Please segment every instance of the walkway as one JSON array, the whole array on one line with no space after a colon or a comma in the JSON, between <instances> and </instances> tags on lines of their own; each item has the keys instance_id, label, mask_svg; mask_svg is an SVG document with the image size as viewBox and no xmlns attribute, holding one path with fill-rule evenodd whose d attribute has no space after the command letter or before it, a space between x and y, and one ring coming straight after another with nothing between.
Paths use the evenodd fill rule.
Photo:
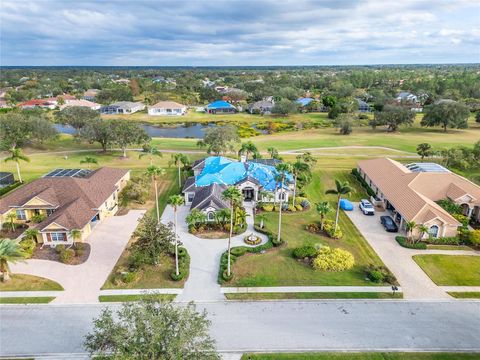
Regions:
<instances>
[{"instance_id":1,"label":"walkway","mask_svg":"<svg viewBox=\"0 0 480 360\"><path fill-rule=\"evenodd\" d=\"M405 299L421 299L425 300L442 299L452 299L443 289L436 285L415 262L412 258L413 255L444 254L447 255L480 255L478 252L465 250L418 250L403 248L396 242L395 237L399 234L393 233L387 233L380 223L379 217L387 213L377 213L373 216L365 216L358 208L358 204L354 203L354 210L345 212L385 264L394 274L402 287Z\"/></svg>"},{"instance_id":2,"label":"walkway","mask_svg":"<svg viewBox=\"0 0 480 360\"><path fill-rule=\"evenodd\" d=\"M188 233L188 227L185 220L190 211L188 206L183 206L178 209L178 230L179 239L189 252L191 260L190 267L190 274L183 291L176 299L178 301L211 301L224 300L225 298L221 291L218 281L219 266L221 255L228 249L228 238L224 239L203 239ZM268 240L266 236L255 232L254 227L253 208L247 204L245 208L247 212L247 231L232 238L232 247L242 245L247 246L243 240L245 236L253 232L262 238L262 244ZM162 216L162 223L173 222L174 215L171 207L167 206Z\"/></svg>"},{"instance_id":3,"label":"walkway","mask_svg":"<svg viewBox=\"0 0 480 360\"><path fill-rule=\"evenodd\" d=\"M90 255L85 263L78 265L68 265L53 261L33 259L11 265L11 272L38 276L50 279L59 283L65 289L52 303L66 304L79 303L97 303L100 290L122 253L137 225L139 220L145 212L144 210L130 210L127 215L108 217L96 226L86 241L91 247Z\"/></svg>"}]
</instances>

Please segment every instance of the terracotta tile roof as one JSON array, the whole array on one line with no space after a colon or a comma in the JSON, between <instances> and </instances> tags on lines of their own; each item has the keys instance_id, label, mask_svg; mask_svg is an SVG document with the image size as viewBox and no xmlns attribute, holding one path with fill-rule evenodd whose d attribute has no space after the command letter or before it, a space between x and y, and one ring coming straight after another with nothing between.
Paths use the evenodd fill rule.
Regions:
<instances>
[{"instance_id":1,"label":"terracotta tile roof","mask_svg":"<svg viewBox=\"0 0 480 360\"><path fill-rule=\"evenodd\" d=\"M152 108L162 108L171 109L184 108L187 106L173 101L160 101L155 104L149 107Z\"/></svg>"},{"instance_id":2,"label":"terracotta tile roof","mask_svg":"<svg viewBox=\"0 0 480 360\"><path fill-rule=\"evenodd\" d=\"M17 106L21 107L28 106L50 106L55 104L52 101L43 99L33 99L25 102L23 102L17 105Z\"/></svg>"},{"instance_id":3,"label":"terracotta tile roof","mask_svg":"<svg viewBox=\"0 0 480 360\"><path fill-rule=\"evenodd\" d=\"M365 160L359 162L358 166L372 181L384 195L387 200L395 207L407 221L415 220L417 222L422 223L437 217L447 223L460 225L458 221L436 203L434 202L449 197L449 188L451 192L453 183L455 195L464 191L471 193L480 193L480 187L455 174L447 172L412 172L401 164L393 160L386 158Z\"/></svg>"},{"instance_id":4,"label":"terracotta tile roof","mask_svg":"<svg viewBox=\"0 0 480 360\"><path fill-rule=\"evenodd\" d=\"M45 227L54 222L70 230L76 228L81 228L87 224L96 214L96 209L102 205L111 195L115 190L115 184L129 171L124 169L103 167L93 172L87 177L83 178L63 177L46 177L35 180L18 188L11 193L0 199L0 215L15 207L21 207L34 198L41 200L50 204L52 208L57 210L43 222L37 226L40 230Z\"/></svg>"}]
</instances>

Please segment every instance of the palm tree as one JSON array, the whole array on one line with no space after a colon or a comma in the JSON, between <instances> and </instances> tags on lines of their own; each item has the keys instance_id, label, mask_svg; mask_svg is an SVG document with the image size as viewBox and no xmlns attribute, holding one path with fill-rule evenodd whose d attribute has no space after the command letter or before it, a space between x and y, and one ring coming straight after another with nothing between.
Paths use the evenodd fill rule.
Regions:
<instances>
[{"instance_id":1,"label":"palm tree","mask_svg":"<svg viewBox=\"0 0 480 360\"><path fill-rule=\"evenodd\" d=\"M299 174L308 172L310 170L310 166L305 162L301 161L302 160L297 157L297 161L292 165L292 169L294 176L294 183L293 198L292 202L293 206L295 206L295 202L297 185L297 179Z\"/></svg>"},{"instance_id":2,"label":"palm tree","mask_svg":"<svg viewBox=\"0 0 480 360\"><path fill-rule=\"evenodd\" d=\"M23 234L23 239L26 240L32 240L37 241L37 236L38 238L39 233L38 229L32 228L30 228L26 230L25 231Z\"/></svg>"},{"instance_id":3,"label":"palm tree","mask_svg":"<svg viewBox=\"0 0 480 360\"><path fill-rule=\"evenodd\" d=\"M158 150L158 148L153 146L149 146L148 149L143 152L139 154L139 159L143 158L145 156L149 156L150 161L150 165L153 165L153 157L155 156L159 157L163 157L162 153Z\"/></svg>"},{"instance_id":4,"label":"palm tree","mask_svg":"<svg viewBox=\"0 0 480 360\"><path fill-rule=\"evenodd\" d=\"M72 229L69 233L70 237L76 242L82 239L82 234L81 230L77 229Z\"/></svg>"},{"instance_id":5,"label":"palm tree","mask_svg":"<svg viewBox=\"0 0 480 360\"><path fill-rule=\"evenodd\" d=\"M177 277L179 275L178 254L178 245L177 224L177 211L178 207L184 204L184 198L180 195L176 194L178 195L173 195L169 197L169 203L172 207L174 211L174 217L175 239L175 269Z\"/></svg>"},{"instance_id":6,"label":"palm tree","mask_svg":"<svg viewBox=\"0 0 480 360\"><path fill-rule=\"evenodd\" d=\"M0 271L2 274L2 281L7 281L10 279L9 272L9 262L14 263L22 260L25 258L25 254L18 242L14 240L8 239L0 239Z\"/></svg>"},{"instance_id":7,"label":"palm tree","mask_svg":"<svg viewBox=\"0 0 480 360\"><path fill-rule=\"evenodd\" d=\"M23 153L20 148L13 148L9 149L10 155L3 160L6 162L12 161L16 163L16 166L19 182L23 182L21 175L19 163L21 161L30 162L30 158L23 154Z\"/></svg>"},{"instance_id":8,"label":"palm tree","mask_svg":"<svg viewBox=\"0 0 480 360\"><path fill-rule=\"evenodd\" d=\"M326 191L326 194L332 194L337 195L337 207L336 214L335 227L335 231L337 231L339 215L340 207L340 202L342 195L346 195L351 193L352 191L353 193L353 188L349 185L348 181L342 182L341 181L336 179L335 181L336 187L336 189L330 189Z\"/></svg>"},{"instance_id":9,"label":"palm tree","mask_svg":"<svg viewBox=\"0 0 480 360\"><path fill-rule=\"evenodd\" d=\"M17 218L17 216L15 212L10 211L6 216L7 222L8 220L12 229L12 231L15 231L16 227L16 225L15 221Z\"/></svg>"},{"instance_id":10,"label":"palm tree","mask_svg":"<svg viewBox=\"0 0 480 360\"><path fill-rule=\"evenodd\" d=\"M146 174L152 178L152 181L154 185L155 191L156 212L157 218L157 223L160 223L159 205L158 198L158 183L157 181L159 176L165 175L165 171L157 166L152 165L147 168L146 173Z\"/></svg>"},{"instance_id":11,"label":"palm tree","mask_svg":"<svg viewBox=\"0 0 480 360\"><path fill-rule=\"evenodd\" d=\"M87 156L88 157L86 157L80 161L80 164L87 164L87 168L90 169L92 164L98 164L98 160L96 158Z\"/></svg>"},{"instance_id":12,"label":"palm tree","mask_svg":"<svg viewBox=\"0 0 480 360\"><path fill-rule=\"evenodd\" d=\"M324 227L324 221L327 214L333 210L329 202L325 201L316 204L316 210L320 217L320 225L322 231Z\"/></svg>"},{"instance_id":13,"label":"palm tree","mask_svg":"<svg viewBox=\"0 0 480 360\"><path fill-rule=\"evenodd\" d=\"M413 231L416 227L417 226L416 222L412 220L405 223L405 228L407 233L407 237L409 241L412 241L412 237Z\"/></svg>"},{"instance_id":14,"label":"palm tree","mask_svg":"<svg viewBox=\"0 0 480 360\"><path fill-rule=\"evenodd\" d=\"M242 224L242 225L246 223L246 219L248 215L249 216L243 208L237 207L235 211L235 216L234 214L235 220L234 218L235 225L238 224Z\"/></svg>"},{"instance_id":15,"label":"palm tree","mask_svg":"<svg viewBox=\"0 0 480 360\"><path fill-rule=\"evenodd\" d=\"M273 159L278 159L279 155L278 150L276 148L272 147L268 147L267 150L267 151L269 154L272 160Z\"/></svg>"},{"instance_id":16,"label":"palm tree","mask_svg":"<svg viewBox=\"0 0 480 360\"><path fill-rule=\"evenodd\" d=\"M280 243L281 235L282 215L282 211L284 195L283 190L286 177L288 173L292 172L292 166L288 163L281 163L276 166L276 170L278 173L279 178L280 182L280 204L279 211L278 230L277 239L278 243Z\"/></svg>"},{"instance_id":17,"label":"palm tree","mask_svg":"<svg viewBox=\"0 0 480 360\"><path fill-rule=\"evenodd\" d=\"M230 213L229 209L221 209L215 213L219 216L219 220L222 226L222 229L225 229L225 226L227 222L230 218Z\"/></svg>"},{"instance_id":18,"label":"palm tree","mask_svg":"<svg viewBox=\"0 0 480 360\"><path fill-rule=\"evenodd\" d=\"M228 244L227 267L227 276L230 276L231 272L231 266L230 262L231 256L230 252L231 248L231 241L233 230L233 220L234 218L233 213L235 204L239 203L242 198L242 194L235 186L231 186L222 192L222 197L224 200L229 201L230 207L230 227Z\"/></svg>"},{"instance_id":19,"label":"palm tree","mask_svg":"<svg viewBox=\"0 0 480 360\"><path fill-rule=\"evenodd\" d=\"M185 155L181 153L176 153L171 155L171 159L169 162L169 166L175 165L178 169L178 177L179 187L181 187L181 165L187 165L189 162L189 158Z\"/></svg>"},{"instance_id":20,"label":"palm tree","mask_svg":"<svg viewBox=\"0 0 480 360\"><path fill-rule=\"evenodd\" d=\"M260 222L259 225L262 230L264 227L264 223L266 219L266 216L262 214L258 214L260 215L256 215L257 220L261 221Z\"/></svg>"},{"instance_id":21,"label":"palm tree","mask_svg":"<svg viewBox=\"0 0 480 360\"><path fill-rule=\"evenodd\" d=\"M426 225L422 224L419 224L418 227L418 231L419 229L420 236L418 240L421 240L426 233L427 233L429 229Z\"/></svg>"},{"instance_id":22,"label":"palm tree","mask_svg":"<svg viewBox=\"0 0 480 360\"><path fill-rule=\"evenodd\" d=\"M258 150L254 143L251 141L247 141L249 142L242 143L240 150L238 152L239 155L244 154L246 155L246 159L248 160L248 157L250 153L254 154L258 153Z\"/></svg>"}]
</instances>

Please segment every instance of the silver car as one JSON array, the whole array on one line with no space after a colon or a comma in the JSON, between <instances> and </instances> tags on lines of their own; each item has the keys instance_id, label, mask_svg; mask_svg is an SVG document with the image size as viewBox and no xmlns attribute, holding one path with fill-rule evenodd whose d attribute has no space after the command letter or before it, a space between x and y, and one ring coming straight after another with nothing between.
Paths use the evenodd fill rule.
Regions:
<instances>
[{"instance_id":1,"label":"silver car","mask_svg":"<svg viewBox=\"0 0 480 360\"><path fill-rule=\"evenodd\" d=\"M373 215L375 214L375 210L372 204L366 199L362 199L359 204L359 207L362 212L366 215Z\"/></svg>"}]
</instances>

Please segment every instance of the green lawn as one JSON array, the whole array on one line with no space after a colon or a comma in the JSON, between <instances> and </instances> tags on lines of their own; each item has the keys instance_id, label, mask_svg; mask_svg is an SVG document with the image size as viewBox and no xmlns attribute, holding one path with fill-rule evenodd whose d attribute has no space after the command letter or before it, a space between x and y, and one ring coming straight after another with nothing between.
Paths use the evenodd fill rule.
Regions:
<instances>
[{"instance_id":1,"label":"green lawn","mask_svg":"<svg viewBox=\"0 0 480 360\"><path fill-rule=\"evenodd\" d=\"M172 300L177 296L173 294L150 294L148 295L103 295L99 296L99 301L102 302L121 302L138 301L142 299L149 299L149 298L161 300Z\"/></svg>"},{"instance_id":2,"label":"green lawn","mask_svg":"<svg viewBox=\"0 0 480 360\"><path fill-rule=\"evenodd\" d=\"M448 292L448 294L455 298L473 299L477 299L480 298L480 292Z\"/></svg>"},{"instance_id":3,"label":"green lawn","mask_svg":"<svg viewBox=\"0 0 480 360\"><path fill-rule=\"evenodd\" d=\"M345 214L341 212L340 225L344 234L343 239L335 240L323 236L310 233L305 230L305 226L314 221L318 221L318 216L315 209L304 212L292 213L284 213L282 223L282 238L288 243L284 247L272 249L263 254L247 254L237 259L233 267L234 277L232 281L223 286L292 286L296 285L325 286L350 285L354 286L374 285L365 279L364 267L369 264L383 265L380 259ZM305 244L319 244L342 248L351 252L355 258L355 266L350 270L342 272L327 272L315 271L309 266L294 259L291 255L292 249ZM335 196L325 196L325 190L332 187L335 178L349 180L356 190L350 198L356 200L365 195L359 185L349 173L355 162L353 159L337 159L333 161L321 158L317 164L312 181L309 185L307 191L312 204L322 200L327 199L334 204ZM278 225L278 213L265 213L266 219L265 224L266 228L276 232ZM334 213L330 213L330 217L334 218Z\"/></svg>"},{"instance_id":4,"label":"green lawn","mask_svg":"<svg viewBox=\"0 0 480 360\"><path fill-rule=\"evenodd\" d=\"M394 295L390 293L367 292L363 293L357 292L311 292L309 293L227 293L225 295L228 300L267 300L290 299L403 299L403 293L397 293Z\"/></svg>"},{"instance_id":5,"label":"green lawn","mask_svg":"<svg viewBox=\"0 0 480 360\"><path fill-rule=\"evenodd\" d=\"M20 274L12 274L10 280L6 282L0 282L0 291L59 291L63 290L61 285L51 280L44 278L30 275Z\"/></svg>"},{"instance_id":6,"label":"green lawn","mask_svg":"<svg viewBox=\"0 0 480 360\"><path fill-rule=\"evenodd\" d=\"M339 352L335 353L331 352L322 352L318 353L298 353L252 354L245 354L242 356L242 360L473 360L479 359L480 354L476 353L447 353L437 352L433 353L421 352L417 353L413 352L401 353L390 352L384 353L385 352L367 353L368 352L361 353Z\"/></svg>"},{"instance_id":7,"label":"green lawn","mask_svg":"<svg viewBox=\"0 0 480 360\"><path fill-rule=\"evenodd\" d=\"M415 255L413 258L415 261L436 284L442 286L480 286L480 256L452 255Z\"/></svg>"},{"instance_id":8,"label":"green lawn","mask_svg":"<svg viewBox=\"0 0 480 360\"><path fill-rule=\"evenodd\" d=\"M0 297L0 304L41 304L50 303L56 297Z\"/></svg>"}]
</instances>

